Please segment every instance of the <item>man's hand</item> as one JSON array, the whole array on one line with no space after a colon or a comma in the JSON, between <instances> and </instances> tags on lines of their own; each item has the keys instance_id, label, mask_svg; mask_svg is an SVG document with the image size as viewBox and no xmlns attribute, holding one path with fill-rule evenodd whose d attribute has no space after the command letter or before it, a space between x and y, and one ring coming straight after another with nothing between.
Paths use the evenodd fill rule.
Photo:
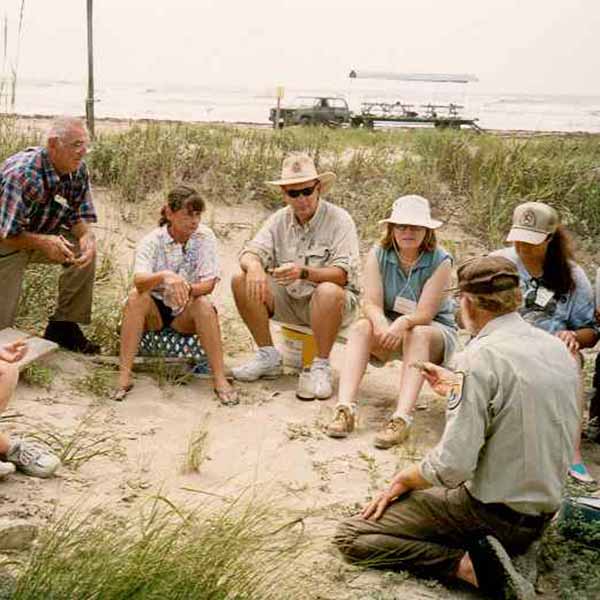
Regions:
<instances>
[{"instance_id":1,"label":"man's hand","mask_svg":"<svg viewBox=\"0 0 600 600\"><path fill-rule=\"evenodd\" d=\"M88 231L79 238L80 256L73 261L73 264L78 268L83 268L89 265L93 260L96 254L96 242L94 234L90 231Z\"/></svg>"},{"instance_id":2,"label":"man's hand","mask_svg":"<svg viewBox=\"0 0 600 600\"><path fill-rule=\"evenodd\" d=\"M261 263L255 262L248 267L246 273L246 292L249 299L260 304L265 303L267 298L268 282L268 277Z\"/></svg>"},{"instance_id":3,"label":"man's hand","mask_svg":"<svg viewBox=\"0 0 600 600\"><path fill-rule=\"evenodd\" d=\"M70 264L76 259L72 249L74 245L62 236L52 235L40 235L41 241L40 251L47 257L50 262L62 264Z\"/></svg>"},{"instance_id":4,"label":"man's hand","mask_svg":"<svg viewBox=\"0 0 600 600\"><path fill-rule=\"evenodd\" d=\"M389 491L383 491L376 496L372 501L367 504L361 513L361 518L377 521L381 516L385 510L394 500L394 499Z\"/></svg>"},{"instance_id":5,"label":"man's hand","mask_svg":"<svg viewBox=\"0 0 600 600\"><path fill-rule=\"evenodd\" d=\"M429 362L420 361L410 364L411 367L419 369L424 377L435 392L441 396L449 396L453 386L459 383L459 374Z\"/></svg>"},{"instance_id":6,"label":"man's hand","mask_svg":"<svg viewBox=\"0 0 600 600\"><path fill-rule=\"evenodd\" d=\"M559 331L555 334L560 340L564 342L568 349L572 354L576 354L580 347L579 343L576 336L575 332L568 330L562 330L564 331Z\"/></svg>"},{"instance_id":7,"label":"man's hand","mask_svg":"<svg viewBox=\"0 0 600 600\"><path fill-rule=\"evenodd\" d=\"M402 342L403 334L411 328L411 323L407 316L403 315L390 324L381 339L381 347L389 351L397 349Z\"/></svg>"},{"instance_id":8,"label":"man's hand","mask_svg":"<svg viewBox=\"0 0 600 600\"><path fill-rule=\"evenodd\" d=\"M26 342L22 340L18 340L9 344L7 344L3 347L0 347L0 359L6 362L13 363L20 361L26 354L28 350Z\"/></svg>"},{"instance_id":9,"label":"man's hand","mask_svg":"<svg viewBox=\"0 0 600 600\"><path fill-rule=\"evenodd\" d=\"M171 308L180 309L185 307L190 297L191 286L183 277L171 271L166 271L163 277L163 283L165 290L165 301L168 297L168 302L171 306Z\"/></svg>"},{"instance_id":10,"label":"man's hand","mask_svg":"<svg viewBox=\"0 0 600 600\"><path fill-rule=\"evenodd\" d=\"M299 279L302 268L294 263L286 263L273 270L273 277L276 282L284 286L288 285Z\"/></svg>"}]
</instances>

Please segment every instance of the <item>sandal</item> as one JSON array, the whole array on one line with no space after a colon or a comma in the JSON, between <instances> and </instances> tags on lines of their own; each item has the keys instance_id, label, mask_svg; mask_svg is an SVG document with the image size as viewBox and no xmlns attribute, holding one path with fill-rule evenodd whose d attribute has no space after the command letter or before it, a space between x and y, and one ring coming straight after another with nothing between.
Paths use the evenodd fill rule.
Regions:
<instances>
[{"instance_id":1,"label":"sandal","mask_svg":"<svg viewBox=\"0 0 600 600\"><path fill-rule=\"evenodd\" d=\"M111 393L110 398L115 401L119 401L120 402L124 400L133 387L133 384L128 384L127 386L118 388Z\"/></svg>"},{"instance_id":2,"label":"sandal","mask_svg":"<svg viewBox=\"0 0 600 600\"><path fill-rule=\"evenodd\" d=\"M237 390L234 388L227 389L219 388L214 388L215 395L221 404L225 406L233 406L239 404L239 399Z\"/></svg>"}]
</instances>

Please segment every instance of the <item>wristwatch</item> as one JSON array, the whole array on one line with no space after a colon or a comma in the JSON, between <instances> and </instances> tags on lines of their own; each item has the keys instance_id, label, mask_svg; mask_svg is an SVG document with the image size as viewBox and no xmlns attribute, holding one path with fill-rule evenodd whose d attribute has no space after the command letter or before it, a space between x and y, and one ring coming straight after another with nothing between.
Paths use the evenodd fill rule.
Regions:
<instances>
[{"instance_id":1,"label":"wristwatch","mask_svg":"<svg viewBox=\"0 0 600 600\"><path fill-rule=\"evenodd\" d=\"M308 279L309 275L309 272L307 268L302 268L300 272L300 279Z\"/></svg>"}]
</instances>

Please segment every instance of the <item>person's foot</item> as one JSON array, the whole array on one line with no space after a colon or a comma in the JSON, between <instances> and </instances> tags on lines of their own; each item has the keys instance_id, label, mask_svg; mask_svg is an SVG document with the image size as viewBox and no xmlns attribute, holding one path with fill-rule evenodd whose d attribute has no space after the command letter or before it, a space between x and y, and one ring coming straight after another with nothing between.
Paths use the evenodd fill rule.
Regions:
<instances>
[{"instance_id":1,"label":"person's foot","mask_svg":"<svg viewBox=\"0 0 600 600\"><path fill-rule=\"evenodd\" d=\"M580 462L581 463L575 463L570 466L568 472L569 476L578 481L582 483L590 484L595 483L594 477L592 477L584 463Z\"/></svg>"},{"instance_id":2,"label":"person's foot","mask_svg":"<svg viewBox=\"0 0 600 600\"><path fill-rule=\"evenodd\" d=\"M400 417L395 417L390 420L385 427L376 434L374 441L375 447L382 449L387 449L395 445L398 445L405 441L409 435L410 427L409 423Z\"/></svg>"},{"instance_id":3,"label":"person's foot","mask_svg":"<svg viewBox=\"0 0 600 600\"><path fill-rule=\"evenodd\" d=\"M480 589L491 598L499 600L531 600L535 599L534 585L519 573L508 554L500 542L494 536L486 536L475 541L469 549L469 556L473 565Z\"/></svg>"},{"instance_id":4,"label":"person's foot","mask_svg":"<svg viewBox=\"0 0 600 600\"><path fill-rule=\"evenodd\" d=\"M41 478L47 478L52 476L61 463L59 458L54 454L35 444L21 440L12 442L5 456L5 460L11 463L19 470L30 476Z\"/></svg>"},{"instance_id":5,"label":"person's foot","mask_svg":"<svg viewBox=\"0 0 600 600\"><path fill-rule=\"evenodd\" d=\"M237 390L230 385L226 382L222 387L216 387L215 385L214 391L217 398L220 403L225 406L233 406L239 404L239 398Z\"/></svg>"},{"instance_id":6,"label":"person's foot","mask_svg":"<svg viewBox=\"0 0 600 600\"><path fill-rule=\"evenodd\" d=\"M12 463L0 461L0 479L2 479L11 474L15 472L16 468L15 467Z\"/></svg>"},{"instance_id":7,"label":"person's foot","mask_svg":"<svg viewBox=\"0 0 600 600\"><path fill-rule=\"evenodd\" d=\"M331 422L327 425L326 430L327 435L334 438L344 438L355 429L355 416L353 411L347 406L341 405L336 407L334 416Z\"/></svg>"},{"instance_id":8,"label":"person's foot","mask_svg":"<svg viewBox=\"0 0 600 600\"><path fill-rule=\"evenodd\" d=\"M52 321L51 319L48 323L43 337L58 344L63 348L75 352L86 354L96 354L100 352L100 346L87 339L77 323L66 321Z\"/></svg>"},{"instance_id":9,"label":"person's foot","mask_svg":"<svg viewBox=\"0 0 600 600\"><path fill-rule=\"evenodd\" d=\"M283 372L281 355L276 349L272 348L259 348L254 358L248 362L232 369L232 373L234 378L239 381L250 382L255 381L261 378L269 379L273 379L281 376Z\"/></svg>"},{"instance_id":10,"label":"person's foot","mask_svg":"<svg viewBox=\"0 0 600 600\"><path fill-rule=\"evenodd\" d=\"M332 373L330 364L328 360L316 358L313 362L309 370L304 370L300 373L296 395L300 400L311 400L315 399L325 400L332 396L333 390Z\"/></svg>"},{"instance_id":11,"label":"person's foot","mask_svg":"<svg viewBox=\"0 0 600 600\"><path fill-rule=\"evenodd\" d=\"M133 388L133 383L128 383L130 384L125 384L121 385L111 392L110 398L114 401L122 402Z\"/></svg>"}]
</instances>

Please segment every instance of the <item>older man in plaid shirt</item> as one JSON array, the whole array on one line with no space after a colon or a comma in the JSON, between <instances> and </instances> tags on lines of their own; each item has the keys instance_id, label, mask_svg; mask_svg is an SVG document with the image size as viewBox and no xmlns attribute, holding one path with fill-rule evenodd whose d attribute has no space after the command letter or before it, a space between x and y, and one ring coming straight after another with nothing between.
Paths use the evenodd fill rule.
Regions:
<instances>
[{"instance_id":1,"label":"older man in plaid shirt","mask_svg":"<svg viewBox=\"0 0 600 600\"><path fill-rule=\"evenodd\" d=\"M53 122L47 138L46 146L28 148L8 158L0 168L0 278L3 288L0 306L0 329L13 325L21 292L24 271L30 262L58 263L64 267L60 276L57 307L46 328L45 337L70 350L88 353L98 352L99 347L87 340L78 325L90 323L97 243L89 224L97 221L92 199L87 167L83 161L89 142L87 131L81 120L72 118L60 118Z\"/></svg>"}]
</instances>

